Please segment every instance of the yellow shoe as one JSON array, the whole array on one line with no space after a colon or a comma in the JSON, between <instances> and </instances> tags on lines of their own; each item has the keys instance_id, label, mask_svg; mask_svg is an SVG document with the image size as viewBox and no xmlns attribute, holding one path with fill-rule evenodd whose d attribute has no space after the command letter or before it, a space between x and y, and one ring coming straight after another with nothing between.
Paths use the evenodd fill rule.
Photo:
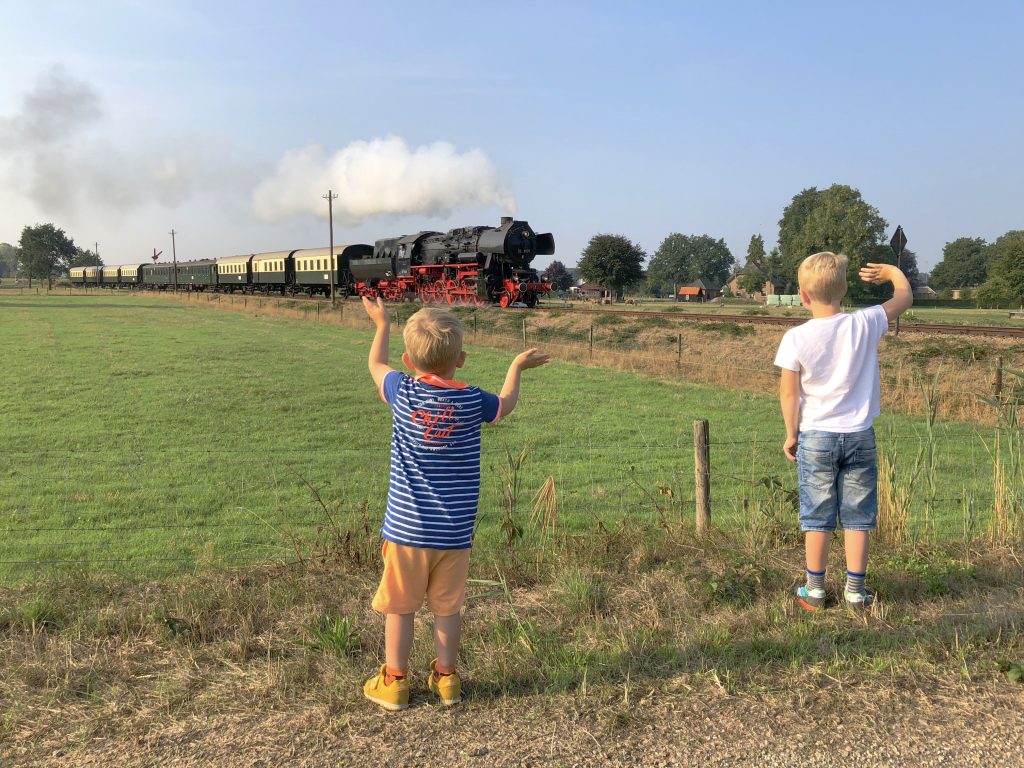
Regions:
<instances>
[{"instance_id":1,"label":"yellow shoe","mask_svg":"<svg viewBox=\"0 0 1024 768\"><path fill-rule=\"evenodd\" d=\"M441 676L435 672L436 659L431 662L428 683L429 689L440 697L442 703L448 706L462 702L461 691L461 678L455 673L448 675Z\"/></svg>"},{"instance_id":2,"label":"yellow shoe","mask_svg":"<svg viewBox=\"0 0 1024 768\"><path fill-rule=\"evenodd\" d=\"M385 682L385 665L382 665L378 674L365 683L363 689L365 698L390 711L405 710L409 705L409 682L407 678L395 679L389 686Z\"/></svg>"}]
</instances>

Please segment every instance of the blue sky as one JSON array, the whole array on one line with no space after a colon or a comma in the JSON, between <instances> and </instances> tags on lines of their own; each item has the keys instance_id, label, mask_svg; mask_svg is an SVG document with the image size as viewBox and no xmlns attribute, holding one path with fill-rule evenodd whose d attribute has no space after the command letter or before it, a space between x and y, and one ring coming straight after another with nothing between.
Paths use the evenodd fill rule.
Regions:
<instances>
[{"instance_id":1,"label":"blue sky","mask_svg":"<svg viewBox=\"0 0 1024 768\"><path fill-rule=\"evenodd\" d=\"M840 182L856 187L891 225L902 224L924 269L939 260L943 243L961 236L994 237L1024 225L1024 70L1018 54L1024 11L1022 3L765 3L745 2L295 3L289 4L136 2L4 2L0 69L0 241L16 242L24 225L53 220L85 247L97 241L106 263L139 262L155 248L170 251L169 229L175 228L180 259L326 244L326 205L302 185L303 167L283 175L281 158L316 145L325 161L357 143L398 136L411 151L444 142L458 158L477 150L474 177L497 190L476 200L456 191L445 203L400 202L391 212L336 221L336 242L364 242L404 232L498 222L503 190L515 198L516 215L556 237L558 259L572 266L593 233L625 233L651 254L670 231L723 237L741 263L752 233L774 244L781 211L800 189ZM310 211L261 219L254 207L254 190L288 181L290 194L312 198ZM438 160L427 165L441 188L458 172ZM54 116L48 141L38 141L38 110ZM59 82L58 99L25 101ZM334 184L329 171L309 183Z\"/></svg>"}]
</instances>

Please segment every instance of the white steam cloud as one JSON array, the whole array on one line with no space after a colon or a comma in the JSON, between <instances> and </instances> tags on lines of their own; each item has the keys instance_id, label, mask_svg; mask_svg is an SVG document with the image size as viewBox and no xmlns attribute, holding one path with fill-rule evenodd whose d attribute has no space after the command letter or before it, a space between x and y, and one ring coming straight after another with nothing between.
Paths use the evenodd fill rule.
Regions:
<instances>
[{"instance_id":1,"label":"white steam cloud","mask_svg":"<svg viewBox=\"0 0 1024 768\"><path fill-rule=\"evenodd\" d=\"M254 210L261 219L272 222L302 214L325 215L323 196L329 188L339 195L334 204L334 213L343 223L356 224L376 216L403 214L447 215L457 207L493 205L513 214L517 205L491 160L480 149L459 153L453 145L443 141L410 149L402 138L390 136L354 142L329 157L321 146L315 144L287 152L280 161L275 174L257 186L253 195Z\"/></svg>"},{"instance_id":2,"label":"white steam cloud","mask_svg":"<svg viewBox=\"0 0 1024 768\"><path fill-rule=\"evenodd\" d=\"M119 212L149 202L172 206L180 205L198 192L221 187L236 173L225 167L217 150L197 142L161 142L161 146L124 147L91 133L104 127L106 115L100 95L89 83L82 81L58 66L47 72L23 98L20 109L11 117L0 116L0 184L19 190L46 214L73 214L82 208L94 211Z\"/></svg>"}]
</instances>

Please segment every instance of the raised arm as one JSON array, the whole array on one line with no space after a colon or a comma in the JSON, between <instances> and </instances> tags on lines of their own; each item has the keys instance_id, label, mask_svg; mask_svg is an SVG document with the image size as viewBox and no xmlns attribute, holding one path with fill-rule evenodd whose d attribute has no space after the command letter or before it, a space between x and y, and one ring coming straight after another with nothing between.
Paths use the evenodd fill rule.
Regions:
<instances>
[{"instance_id":1,"label":"raised arm","mask_svg":"<svg viewBox=\"0 0 1024 768\"><path fill-rule=\"evenodd\" d=\"M364 296L362 300L364 308L376 327L376 333L369 353L368 368L379 393L385 376L393 370L388 364L390 325L390 316L382 301L379 297L374 302Z\"/></svg>"},{"instance_id":2,"label":"raised arm","mask_svg":"<svg viewBox=\"0 0 1024 768\"><path fill-rule=\"evenodd\" d=\"M911 286L904 273L897 266L890 264L883 264L867 263L860 271L861 280L875 284L889 282L893 283L894 293L893 297L882 305L890 322L894 320L913 305L913 292Z\"/></svg>"},{"instance_id":3,"label":"raised arm","mask_svg":"<svg viewBox=\"0 0 1024 768\"><path fill-rule=\"evenodd\" d=\"M790 461L796 461L796 456L798 440L800 397L800 373L783 368L781 372L780 387L780 402L787 433L787 437L784 446L784 452Z\"/></svg>"},{"instance_id":4,"label":"raised arm","mask_svg":"<svg viewBox=\"0 0 1024 768\"><path fill-rule=\"evenodd\" d=\"M512 412L516 406L518 401L522 370L539 367L547 363L550 359L549 355L539 353L535 347L518 355L512 362L508 370L507 375L499 396L501 403L501 414L503 418Z\"/></svg>"}]
</instances>

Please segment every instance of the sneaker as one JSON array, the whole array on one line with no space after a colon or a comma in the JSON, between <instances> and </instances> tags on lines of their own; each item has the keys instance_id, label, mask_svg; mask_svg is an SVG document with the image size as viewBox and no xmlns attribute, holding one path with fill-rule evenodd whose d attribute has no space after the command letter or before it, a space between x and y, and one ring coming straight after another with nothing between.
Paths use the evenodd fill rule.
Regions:
<instances>
[{"instance_id":1,"label":"sneaker","mask_svg":"<svg viewBox=\"0 0 1024 768\"><path fill-rule=\"evenodd\" d=\"M365 683L363 689L365 698L390 711L405 710L409 705L409 682L407 678L393 680L390 685L386 684L385 672L386 668L383 664L378 674Z\"/></svg>"},{"instance_id":2,"label":"sneaker","mask_svg":"<svg viewBox=\"0 0 1024 768\"><path fill-rule=\"evenodd\" d=\"M865 589L860 592L853 592L844 590L844 596L847 607L854 611L860 612L868 609L874 604L874 591L869 589Z\"/></svg>"},{"instance_id":3,"label":"sneaker","mask_svg":"<svg viewBox=\"0 0 1024 768\"><path fill-rule=\"evenodd\" d=\"M824 605L826 598L826 593L824 589L810 589L805 585L794 586L792 591L796 602L799 606L808 611L817 611Z\"/></svg>"},{"instance_id":4,"label":"sneaker","mask_svg":"<svg viewBox=\"0 0 1024 768\"><path fill-rule=\"evenodd\" d=\"M443 704L448 706L462 702L461 691L461 679L456 672L449 675L438 675L435 670L436 659L431 662L428 686L431 691L439 696Z\"/></svg>"}]
</instances>

